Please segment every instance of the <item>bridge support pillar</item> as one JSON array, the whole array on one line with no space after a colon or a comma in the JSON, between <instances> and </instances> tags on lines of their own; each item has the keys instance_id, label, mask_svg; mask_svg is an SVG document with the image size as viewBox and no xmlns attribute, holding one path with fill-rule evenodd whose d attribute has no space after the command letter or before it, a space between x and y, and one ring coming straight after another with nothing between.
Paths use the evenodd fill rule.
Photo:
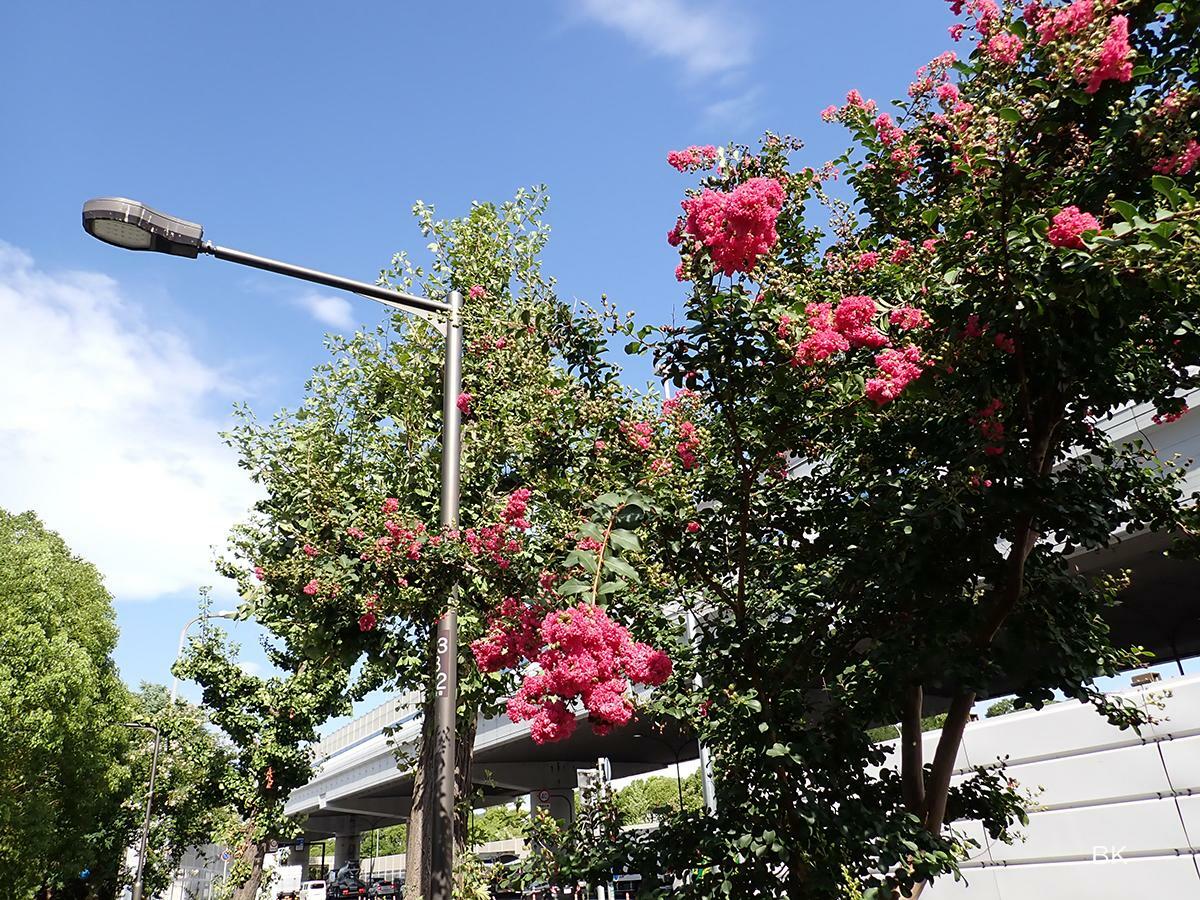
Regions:
<instances>
[{"instance_id":1,"label":"bridge support pillar","mask_svg":"<svg viewBox=\"0 0 1200 900\"><path fill-rule=\"evenodd\" d=\"M353 860L357 862L359 858L359 832L356 817L351 816L349 820L349 828L347 832L335 835L334 848L334 870L338 869L349 861Z\"/></svg>"},{"instance_id":2,"label":"bridge support pillar","mask_svg":"<svg viewBox=\"0 0 1200 900\"><path fill-rule=\"evenodd\" d=\"M302 881L309 880L309 845L306 839L303 848L297 849L295 846L291 847L288 857L288 865L300 865L302 868Z\"/></svg>"}]
</instances>

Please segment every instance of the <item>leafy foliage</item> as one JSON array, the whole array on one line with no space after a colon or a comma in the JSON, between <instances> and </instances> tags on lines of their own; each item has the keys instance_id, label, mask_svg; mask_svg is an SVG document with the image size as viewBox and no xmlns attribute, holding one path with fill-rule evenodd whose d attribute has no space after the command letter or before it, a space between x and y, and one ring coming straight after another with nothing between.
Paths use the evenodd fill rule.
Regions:
<instances>
[{"instance_id":1,"label":"leafy foliage","mask_svg":"<svg viewBox=\"0 0 1200 900\"><path fill-rule=\"evenodd\" d=\"M631 851L651 871L693 871L685 896L742 896L782 890L793 898L910 893L935 876L953 874L971 842L946 823L974 817L998 840L1021 818L1022 797L991 769L951 786L953 762L975 698L1015 689L1019 702L1040 706L1059 693L1094 705L1118 726L1138 727L1141 713L1098 692L1094 680L1141 663L1143 651L1114 646L1104 618L1126 580L1080 576L1070 556L1104 547L1121 531L1195 535L1197 515L1184 493L1184 467L1137 439L1116 441L1101 427L1108 412L1134 403L1151 403L1167 421L1186 410L1184 395L1198 386L1196 168L1188 165L1179 123L1193 120L1198 102L1195 55L1200 3L1096 3L1090 31L1041 38L1030 28L1065 5L962 3L976 50L964 61L945 54L922 69L894 118L855 92L824 115L850 128L856 149L821 170L791 168L798 141L768 134L758 152L739 145L688 157L706 174L671 234L689 290L684 326L628 334L685 393L697 464L686 479L637 482L658 510L642 538L647 570L665 573L698 621L697 653L675 660L681 673L659 707L696 728L713 754L719 813L671 818ZM886 759L868 732L885 722L901 722L898 768L872 775ZM933 699L947 709L933 760L921 758L922 722ZM830 198L825 184L837 166L856 195L853 206ZM782 205L762 185L765 178L784 188ZM748 214L745 185L765 204Z\"/></svg>"}]
</instances>

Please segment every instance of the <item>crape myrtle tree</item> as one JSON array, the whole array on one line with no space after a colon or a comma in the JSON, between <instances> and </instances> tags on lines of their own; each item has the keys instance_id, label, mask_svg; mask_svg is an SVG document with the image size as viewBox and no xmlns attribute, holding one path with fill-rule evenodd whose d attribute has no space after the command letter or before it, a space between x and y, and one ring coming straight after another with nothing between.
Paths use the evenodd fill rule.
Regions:
<instances>
[{"instance_id":1,"label":"crape myrtle tree","mask_svg":"<svg viewBox=\"0 0 1200 900\"><path fill-rule=\"evenodd\" d=\"M315 660L304 659L280 645L265 642L269 660L279 673L263 677L250 673L238 665L238 649L206 620L199 635L191 640L173 670L177 676L198 682L210 720L230 742L227 762L213 781L226 815L214 821L210 839L234 849L234 860L225 886L235 900L253 900L262 884L264 859L271 839L293 837L300 826L283 815L289 792L311 780L314 762L311 745L317 740L317 728L333 716L348 712L349 668L329 655Z\"/></svg>"},{"instance_id":2,"label":"crape myrtle tree","mask_svg":"<svg viewBox=\"0 0 1200 900\"><path fill-rule=\"evenodd\" d=\"M546 644L538 636L552 609L566 609L564 631L598 622L615 649L604 669L578 675L573 696L590 698L593 722L601 729L627 720L633 708L624 677L647 683L666 677L669 661L631 636L596 605L637 605L647 592L624 590L621 572L640 577L623 556L640 552L635 534L612 523L635 525L646 515L635 494L606 495L606 484L627 485L625 422L639 405L605 360L602 321L559 300L539 264L549 230L542 220L546 195L537 188L499 206L475 203L465 217L437 221L433 209L420 203L414 209L433 260L424 268L400 253L382 278L402 289L439 297L455 287L466 296L464 386L456 402L463 418L462 511L458 528L439 527L442 338L437 321L397 316L377 331L330 339L331 360L316 369L301 407L262 423L246 412L229 438L265 494L253 518L235 531L223 570L238 580L247 614L270 630L295 658L356 666L352 697L377 688L424 691L425 730L415 757L412 811L408 822L407 889L412 896L426 895L429 875L426 771L430 771L435 619L445 607L452 581L461 580L456 843L465 842L476 718L513 693L525 651L536 656ZM536 738L565 735L576 724L555 684L527 690L509 710L514 719L529 719ZM671 637L662 615L637 615L640 637L654 641ZM495 649L478 665L468 645L479 640ZM593 524L596 505L608 511L607 526ZM508 647L510 626L529 639Z\"/></svg>"},{"instance_id":3,"label":"crape myrtle tree","mask_svg":"<svg viewBox=\"0 0 1200 900\"><path fill-rule=\"evenodd\" d=\"M646 559L670 576L699 619L698 653L688 661L705 687L678 678L660 703L693 722L714 756L717 815L676 818L642 841L646 870L691 871L691 896L916 896L935 876L953 873L970 844L950 823L975 818L998 840L1023 816L1021 791L994 768L950 785L954 761L975 700L1003 687L1023 704L1042 705L1057 692L1092 705L1117 725L1138 727L1142 713L1100 694L1094 679L1140 663L1144 652L1115 646L1103 619L1123 580L1082 577L1071 562L1075 554L1108 546L1118 533L1151 530L1182 537L1186 552L1197 523L1177 461L1160 459L1139 439L1115 445L1102 428L1105 414L1129 403L1152 403L1163 422L1184 414L1200 360L1197 279L1197 32L1200 3L1109 0L1017 4L975 0L950 4L963 20L950 31L959 46L920 69L907 97L887 113L855 91L822 115L849 128L855 150L821 170L790 168L795 142L768 134L761 149L696 147L670 154L676 169L705 173L667 239L680 250L679 279L689 284L686 325L663 329L644 344L684 390L675 397L698 441L690 482L646 484L656 507ZM856 198L820 217L813 208L840 169ZM892 769L867 729L900 721L901 745ZM942 708L946 714L932 759L922 757L921 718Z\"/></svg>"}]
</instances>

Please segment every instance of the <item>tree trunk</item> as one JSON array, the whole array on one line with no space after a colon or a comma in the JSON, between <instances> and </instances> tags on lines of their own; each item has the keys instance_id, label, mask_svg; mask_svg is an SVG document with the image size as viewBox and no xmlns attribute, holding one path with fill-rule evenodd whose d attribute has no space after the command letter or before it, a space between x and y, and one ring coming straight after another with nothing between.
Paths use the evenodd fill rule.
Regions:
<instances>
[{"instance_id":1,"label":"tree trunk","mask_svg":"<svg viewBox=\"0 0 1200 900\"><path fill-rule=\"evenodd\" d=\"M232 900L254 900L258 892L262 880L264 859L267 850L266 842L262 841L257 842L247 841L239 851L238 862L250 862L251 869L249 877L240 885L236 886L232 895Z\"/></svg>"},{"instance_id":2,"label":"tree trunk","mask_svg":"<svg viewBox=\"0 0 1200 900\"><path fill-rule=\"evenodd\" d=\"M430 792L434 785L426 782L425 773L433 769L435 746L433 738L433 707L434 691L428 690L423 708L422 729L414 773L411 809L407 824L404 896L405 900L424 900L429 895L431 874L429 850L431 841L429 832L432 817L426 814L431 804Z\"/></svg>"},{"instance_id":3,"label":"tree trunk","mask_svg":"<svg viewBox=\"0 0 1200 900\"><path fill-rule=\"evenodd\" d=\"M455 772L456 794L456 812L454 830L455 855L459 857L468 847L468 832L472 802L472 775L473 749L477 732L478 716L477 710L471 710L456 723L456 755Z\"/></svg>"}]
</instances>

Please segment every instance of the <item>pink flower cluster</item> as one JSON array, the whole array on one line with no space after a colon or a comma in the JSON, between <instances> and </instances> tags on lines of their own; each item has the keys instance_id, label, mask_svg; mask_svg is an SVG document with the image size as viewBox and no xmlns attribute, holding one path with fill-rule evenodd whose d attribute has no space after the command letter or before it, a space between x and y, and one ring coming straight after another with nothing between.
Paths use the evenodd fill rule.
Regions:
<instances>
[{"instance_id":1,"label":"pink flower cluster","mask_svg":"<svg viewBox=\"0 0 1200 900\"><path fill-rule=\"evenodd\" d=\"M1025 44L1018 35L1007 32L998 32L991 37L985 45L985 51L992 60L1003 66L1012 66L1017 63Z\"/></svg>"},{"instance_id":2,"label":"pink flower cluster","mask_svg":"<svg viewBox=\"0 0 1200 900\"><path fill-rule=\"evenodd\" d=\"M685 231L709 248L715 268L728 277L737 272L751 272L759 258L770 250L777 241L776 223L785 199L785 190L776 179L755 176L727 193L707 189L698 195L684 200L682 205L686 215Z\"/></svg>"},{"instance_id":3,"label":"pink flower cluster","mask_svg":"<svg viewBox=\"0 0 1200 900\"><path fill-rule=\"evenodd\" d=\"M1173 412L1157 413L1152 417L1152 421L1156 424L1168 424L1176 422L1183 418L1189 411L1189 406L1185 403L1180 410Z\"/></svg>"},{"instance_id":4,"label":"pink flower cluster","mask_svg":"<svg viewBox=\"0 0 1200 900\"><path fill-rule=\"evenodd\" d=\"M974 19L974 26L976 31L983 36L990 34L998 25L1000 17L1000 10L995 0L949 0L952 14L956 16L961 16L965 13ZM952 37L956 40L961 39L961 28L956 37L952 29Z\"/></svg>"},{"instance_id":5,"label":"pink flower cluster","mask_svg":"<svg viewBox=\"0 0 1200 900\"><path fill-rule=\"evenodd\" d=\"M564 610L546 612L540 607L523 604L509 598L491 620L488 634L470 645L481 670L491 672L514 667L524 661L535 663L540 671L526 675L517 694L507 701L508 715L513 722L529 721L532 739L539 744L565 739L573 732L577 720L568 705L578 699L587 710L594 731L602 735L631 721L635 707L628 694L630 684L662 685L673 671L671 661L663 652L633 640L625 627L609 618L603 609L586 603Z\"/></svg>"},{"instance_id":6,"label":"pink flower cluster","mask_svg":"<svg viewBox=\"0 0 1200 900\"><path fill-rule=\"evenodd\" d=\"M1172 174L1187 175L1200 161L1200 142L1193 138L1189 140L1186 146L1178 153L1160 158L1153 166L1153 171L1163 174Z\"/></svg>"},{"instance_id":7,"label":"pink flower cluster","mask_svg":"<svg viewBox=\"0 0 1200 900\"><path fill-rule=\"evenodd\" d=\"M482 285L474 284L470 286L468 293L470 299L474 300L487 297L487 291Z\"/></svg>"},{"instance_id":8,"label":"pink flower cluster","mask_svg":"<svg viewBox=\"0 0 1200 900\"><path fill-rule=\"evenodd\" d=\"M856 347L867 347L875 349L886 345L888 339L872 325L877 309L874 300L867 296L850 296L842 299L835 309L830 303L818 303L808 304L805 310L811 333L798 344L793 355L792 364L798 366L811 366L835 354Z\"/></svg>"},{"instance_id":9,"label":"pink flower cluster","mask_svg":"<svg viewBox=\"0 0 1200 900\"><path fill-rule=\"evenodd\" d=\"M913 253L913 247L910 241L904 240L900 240L895 245L889 258L890 262L897 265L901 264L907 260Z\"/></svg>"},{"instance_id":10,"label":"pink flower cluster","mask_svg":"<svg viewBox=\"0 0 1200 900\"><path fill-rule=\"evenodd\" d=\"M1125 16L1119 15L1113 17L1109 24L1107 36L1090 70L1081 66L1077 73L1078 80L1087 82L1083 90L1089 94L1097 92L1104 82L1111 80L1127 82L1131 79L1133 70L1133 52L1128 40L1128 20Z\"/></svg>"},{"instance_id":11,"label":"pink flower cluster","mask_svg":"<svg viewBox=\"0 0 1200 900\"><path fill-rule=\"evenodd\" d=\"M1084 249L1082 234L1088 231L1100 231L1101 223L1092 214L1083 212L1076 206L1072 205L1064 208L1053 217L1051 226L1047 233L1047 239L1053 246L1077 249Z\"/></svg>"},{"instance_id":12,"label":"pink flower cluster","mask_svg":"<svg viewBox=\"0 0 1200 900\"><path fill-rule=\"evenodd\" d=\"M654 428L649 422L641 421L637 422L622 422L619 427L629 444L636 449L643 451L652 449L654 441Z\"/></svg>"},{"instance_id":13,"label":"pink flower cluster","mask_svg":"<svg viewBox=\"0 0 1200 900\"><path fill-rule=\"evenodd\" d=\"M905 135L904 130L897 125L889 114L883 113L875 120L874 125L878 134L880 142L888 148L901 142Z\"/></svg>"},{"instance_id":14,"label":"pink flower cluster","mask_svg":"<svg viewBox=\"0 0 1200 900\"><path fill-rule=\"evenodd\" d=\"M1004 448L1005 426L998 418L1005 405L1000 399L994 398L983 408L970 418L970 423L978 429L981 436L987 444L984 449L985 454L993 456L1003 454Z\"/></svg>"},{"instance_id":15,"label":"pink flower cluster","mask_svg":"<svg viewBox=\"0 0 1200 900\"><path fill-rule=\"evenodd\" d=\"M901 306L889 312L889 322L901 331L927 327L929 323L925 313L921 309L910 306Z\"/></svg>"},{"instance_id":16,"label":"pink flower cluster","mask_svg":"<svg viewBox=\"0 0 1200 900\"><path fill-rule=\"evenodd\" d=\"M519 533L532 527L526 517L530 490L523 488L512 493L508 498L499 522L478 528L468 528L462 534L462 538L469 552L476 556L486 556L501 569L507 569L511 564L511 556L521 550L523 545Z\"/></svg>"},{"instance_id":17,"label":"pink flower cluster","mask_svg":"<svg viewBox=\"0 0 1200 900\"><path fill-rule=\"evenodd\" d=\"M676 451L679 457L683 469L689 470L695 467L696 463L695 450L699 448L701 442L694 424L690 421L685 421L679 425L680 440L676 445Z\"/></svg>"},{"instance_id":18,"label":"pink flower cluster","mask_svg":"<svg viewBox=\"0 0 1200 900\"><path fill-rule=\"evenodd\" d=\"M1032 4L1026 8L1024 15L1029 24L1035 24L1040 44L1045 45L1061 38L1071 36L1081 31L1091 24L1095 16L1095 0L1074 0L1071 4L1052 13L1037 4Z\"/></svg>"},{"instance_id":19,"label":"pink flower cluster","mask_svg":"<svg viewBox=\"0 0 1200 900\"><path fill-rule=\"evenodd\" d=\"M869 115L873 115L877 108L876 102L872 99L865 99L857 89L853 89L848 92L846 99L846 104L843 110L861 110Z\"/></svg>"},{"instance_id":20,"label":"pink flower cluster","mask_svg":"<svg viewBox=\"0 0 1200 900\"><path fill-rule=\"evenodd\" d=\"M874 357L879 376L866 380L865 395L879 406L883 406L893 400L914 380L920 376L925 365L920 349L913 344L902 349L888 349Z\"/></svg>"},{"instance_id":21,"label":"pink flower cluster","mask_svg":"<svg viewBox=\"0 0 1200 900\"><path fill-rule=\"evenodd\" d=\"M718 160L718 152L715 146L710 145L700 146L693 145L683 150L672 150L667 153L667 163L680 172L695 171L710 168Z\"/></svg>"},{"instance_id":22,"label":"pink flower cluster","mask_svg":"<svg viewBox=\"0 0 1200 900\"><path fill-rule=\"evenodd\" d=\"M868 251L861 254L855 264L855 268L859 271L867 271L874 268L879 263L879 253L872 251Z\"/></svg>"}]
</instances>

